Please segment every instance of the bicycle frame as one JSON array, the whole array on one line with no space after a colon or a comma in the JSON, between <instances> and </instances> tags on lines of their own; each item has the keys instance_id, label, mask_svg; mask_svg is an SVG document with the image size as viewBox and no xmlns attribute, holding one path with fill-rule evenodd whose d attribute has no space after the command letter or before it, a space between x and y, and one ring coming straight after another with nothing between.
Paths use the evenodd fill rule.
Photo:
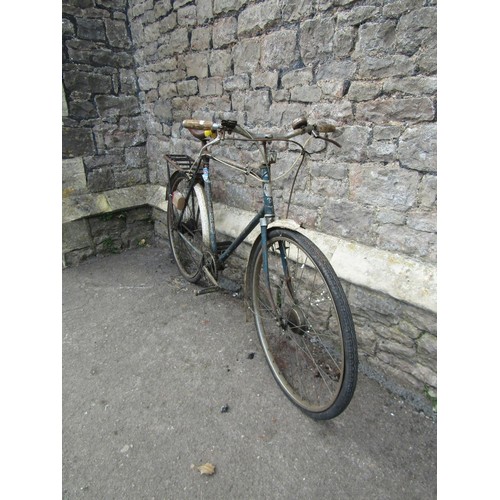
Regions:
<instances>
[{"instance_id":1,"label":"bicycle frame","mask_svg":"<svg viewBox=\"0 0 500 500\"><path fill-rule=\"evenodd\" d=\"M214 160L224 165L232 167L245 174L249 175L249 170L226 159L212 155L209 151L209 147L221 142L222 138L218 137L201 147L197 160L194 163L192 171L192 178L188 190L187 197L191 196L199 174L201 173L204 182L204 186L207 202L209 227L210 249L212 254L216 256L216 264L222 266L232 254L258 225L261 224L261 234L264 242L267 241L267 225L274 220L275 216L271 185L271 179L270 166L268 158L267 146L264 142L261 152L263 155L263 162L260 168L260 174L257 178L262 182L263 198L263 203L261 208L254 217L242 231L231 243L226 249L218 253L213 206L212 186L210 174L210 160ZM265 247L264 259L267 260L267 247ZM260 139L254 139L256 143ZM257 177L254 172L253 177Z\"/></svg>"}]
</instances>

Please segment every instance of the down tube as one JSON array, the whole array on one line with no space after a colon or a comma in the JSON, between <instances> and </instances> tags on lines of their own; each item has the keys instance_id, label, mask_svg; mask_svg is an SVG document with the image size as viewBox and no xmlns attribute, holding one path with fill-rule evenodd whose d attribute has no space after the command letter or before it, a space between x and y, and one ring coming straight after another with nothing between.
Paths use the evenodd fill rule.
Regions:
<instances>
[{"instance_id":1,"label":"down tube","mask_svg":"<svg viewBox=\"0 0 500 500\"><path fill-rule=\"evenodd\" d=\"M228 258L234 251L244 240L259 223L264 214L264 208L262 208L249 223L245 228L231 244L219 257L218 261L222 263L225 262Z\"/></svg>"}]
</instances>

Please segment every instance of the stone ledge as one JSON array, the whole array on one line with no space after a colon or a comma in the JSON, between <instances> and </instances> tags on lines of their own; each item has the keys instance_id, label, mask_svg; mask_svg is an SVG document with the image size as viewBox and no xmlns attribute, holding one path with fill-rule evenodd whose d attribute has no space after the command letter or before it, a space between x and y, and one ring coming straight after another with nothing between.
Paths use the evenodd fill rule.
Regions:
<instances>
[{"instance_id":1,"label":"stone ledge","mask_svg":"<svg viewBox=\"0 0 500 500\"><path fill-rule=\"evenodd\" d=\"M131 187L118 189L96 193L85 193L75 194L62 199L62 222L66 223L86 217L114 211L127 209L140 206L149 205L160 209L166 211L167 205L165 198L165 188L160 186L148 185L139 185Z\"/></svg>"},{"instance_id":2,"label":"stone ledge","mask_svg":"<svg viewBox=\"0 0 500 500\"><path fill-rule=\"evenodd\" d=\"M311 230L301 228L290 220L288 224L311 239L326 255L340 278L348 282L387 294L394 298L432 312L436 312L437 277L436 266L420 262L410 258ZM63 199L63 223L69 222L93 215L147 205L166 212L165 187L157 185L139 185L133 187L117 189L99 193L88 193L74 194ZM255 214L218 203L213 205L218 230L234 238L244 228ZM251 244L259 233L257 228L246 239Z\"/></svg>"},{"instance_id":3,"label":"stone ledge","mask_svg":"<svg viewBox=\"0 0 500 500\"><path fill-rule=\"evenodd\" d=\"M437 309L437 277L436 266L420 262L408 257L367 246L315 231L301 228L297 224L292 222L293 228L307 236L322 250L333 266L338 276L348 282L387 294L394 298L435 313ZM232 237L236 236L253 217L253 213L220 204L214 204L214 209L217 227L222 232ZM259 229L255 229L246 240L251 244L258 234Z\"/></svg>"}]
</instances>

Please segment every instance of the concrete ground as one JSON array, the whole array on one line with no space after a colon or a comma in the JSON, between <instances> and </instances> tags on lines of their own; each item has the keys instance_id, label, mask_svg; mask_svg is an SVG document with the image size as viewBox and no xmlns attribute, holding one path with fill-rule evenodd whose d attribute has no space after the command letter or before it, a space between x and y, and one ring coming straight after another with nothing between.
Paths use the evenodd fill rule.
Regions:
<instances>
[{"instance_id":1,"label":"concrete ground","mask_svg":"<svg viewBox=\"0 0 500 500\"><path fill-rule=\"evenodd\" d=\"M396 398L373 381L360 374L357 390L348 410L334 420L314 422L293 406L277 386L263 356L252 320L246 323L242 300L221 292L195 297L195 286L184 281L171 260L169 249L145 248L93 259L63 271L63 499L436 499L436 423ZM196 467L206 463L215 465L215 475L202 475Z\"/></svg>"}]
</instances>

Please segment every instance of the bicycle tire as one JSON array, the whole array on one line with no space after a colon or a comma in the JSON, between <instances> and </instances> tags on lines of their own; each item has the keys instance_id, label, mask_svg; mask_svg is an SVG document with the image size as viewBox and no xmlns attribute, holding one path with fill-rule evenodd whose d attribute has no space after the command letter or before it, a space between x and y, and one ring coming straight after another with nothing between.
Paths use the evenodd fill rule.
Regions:
<instances>
[{"instance_id":1,"label":"bicycle tire","mask_svg":"<svg viewBox=\"0 0 500 500\"><path fill-rule=\"evenodd\" d=\"M253 246L249 261L248 277L251 305L260 342L274 377L281 389L291 401L310 417L317 420L331 419L343 412L350 403L356 387L358 367L357 343L352 315L342 286L331 265L316 245L301 233L283 228L268 229L267 238L269 278L272 299L270 298L263 269L263 256L261 240ZM276 308L271 305L273 300Z\"/></svg>"},{"instance_id":2,"label":"bicycle tire","mask_svg":"<svg viewBox=\"0 0 500 500\"><path fill-rule=\"evenodd\" d=\"M205 249L208 245L209 235L208 210L203 186L200 182L196 182L192 191L188 194L190 179L185 172L175 172L170 179L168 195L167 221L170 244L173 256L177 266L182 275L190 282L195 283L199 281L202 275L203 259ZM176 191L184 199L185 207L184 212L173 204L173 195ZM182 216L182 220L178 219Z\"/></svg>"}]
</instances>

